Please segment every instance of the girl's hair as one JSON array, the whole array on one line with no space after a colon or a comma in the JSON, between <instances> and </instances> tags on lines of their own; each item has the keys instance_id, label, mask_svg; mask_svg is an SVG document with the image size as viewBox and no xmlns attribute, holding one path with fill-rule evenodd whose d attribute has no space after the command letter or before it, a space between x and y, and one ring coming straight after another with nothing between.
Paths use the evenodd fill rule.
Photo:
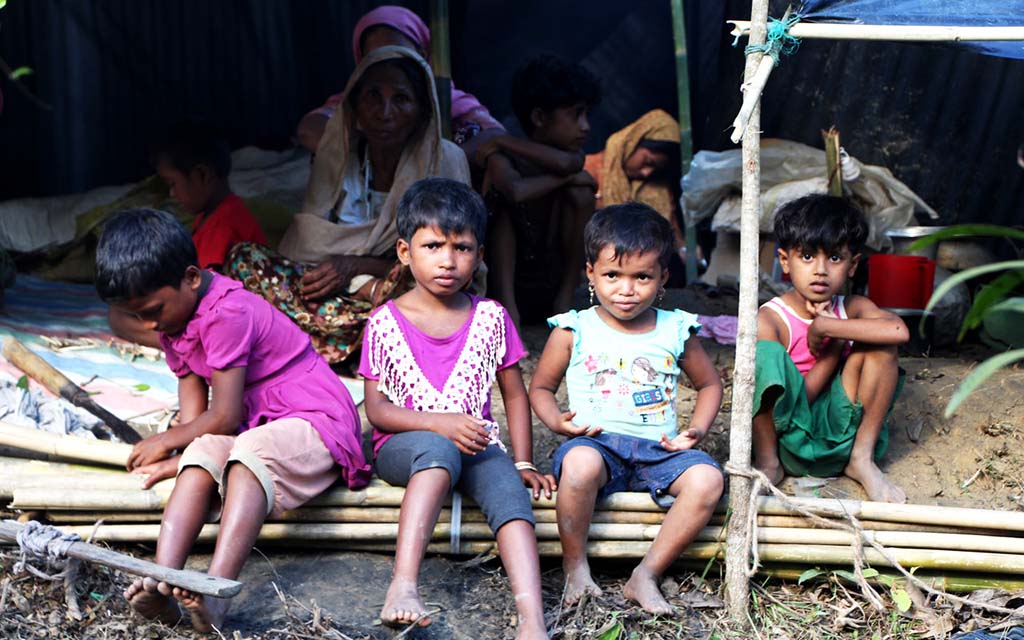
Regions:
<instances>
[{"instance_id":1,"label":"girl's hair","mask_svg":"<svg viewBox=\"0 0 1024 640\"><path fill-rule=\"evenodd\" d=\"M530 116L536 107L548 112L560 107L570 107L583 101L590 108L601 99L601 90L598 78L580 64L568 62L554 56L543 55L532 59L518 69L513 77L511 99L512 108L523 130L528 135L532 134L534 127Z\"/></svg>"},{"instance_id":2,"label":"girl's hair","mask_svg":"<svg viewBox=\"0 0 1024 640\"><path fill-rule=\"evenodd\" d=\"M413 59L406 57L397 57L380 61L367 68L352 89L347 97L350 106L354 111L365 84L366 79L372 69L385 66L391 66L400 70L408 80L413 90L414 96L420 108L421 118L421 125L426 123L432 111L432 101L425 77L423 68Z\"/></svg>"},{"instance_id":3,"label":"girl's hair","mask_svg":"<svg viewBox=\"0 0 1024 640\"><path fill-rule=\"evenodd\" d=\"M663 269L667 269L674 251L672 228L668 221L650 206L637 202L629 202L622 204L608 206L596 212L586 225L584 232L584 240L587 260L590 265L595 264L601 251L610 244L614 249L616 259L624 255L635 254L653 251L658 253L659 262Z\"/></svg>"},{"instance_id":4,"label":"girl's hair","mask_svg":"<svg viewBox=\"0 0 1024 640\"><path fill-rule=\"evenodd\" d=\"M637 148L644 148L655 153L664 154L668 159L664 169L658 172L660 176L670 180L674 183L678 181L679 175L681 171L681 148L679 143L674 141L667 141L643 139L637 144Z\"/></svg>"},{"instance_id":5,"label":"girl's hair","mask_svg":"<svg viewBox=\"0 0 1024 640\"><path fill-rule=\"evenodd\" d=\"M192 238L183 226L169 213L152 209L133 209L117 213L106 223L96 251L96 288L101 299L108 302L126 300L147 295L165 286L179 287L189 266L198 266L197 253Z\"/></svg>"},{"instance_id":6,"label":"girl's hair","mask_svg":"<svg viewBox=\"0 0 1024 640\"><path fill-rule=\"evenodd\" d=\"M397 207L396 222L399 237L409 243L417 230L425 227L436 226L446 235L471 230L480 246L484 244L488 212L481 197L467 185L453 180L442 178L425 178L414 183L403 195Z\"/></svg>"},{"instance_id":7,"label":"girl's hair","mask_svg":"<svg viewBox=\"0 0 1024 640\"><path fill-rule=\"evenodd\" d=\"M869 230L865 216L858 208L844 198L822 194L811 194L787 203L777 210L774 221L774 234L780 248L787 251L796 248L811 252L822 250L830 254L847 248L854 254L859 253L865 244Z\"/></svg>"}]
</instances>

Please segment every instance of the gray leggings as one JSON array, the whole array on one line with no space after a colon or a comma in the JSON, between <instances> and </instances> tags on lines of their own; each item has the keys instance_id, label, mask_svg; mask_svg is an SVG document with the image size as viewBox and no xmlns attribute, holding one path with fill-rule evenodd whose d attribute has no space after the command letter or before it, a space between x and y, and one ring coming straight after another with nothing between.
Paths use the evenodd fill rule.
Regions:
<instances>
[{"instance_id":1,"label":"gray leggings","mask_svg":"<svg viewBox=\"0 0 1024 640\"><path fill-rule=\"evenodd\" d=\"M427 469L441 468L449 472L450 490L458 489L471 498L479 505L493 531L497 532L504 524L513 520L523 520L535 524L528 491L524 486L511 458L494 444L475 455L467 455L460 452L450 440L436 433L425 431L411 431L394 435L380 448L375 463L378 475L388 483L397 486L406 486L413 474Z\"/></svg>"}]
</instances>

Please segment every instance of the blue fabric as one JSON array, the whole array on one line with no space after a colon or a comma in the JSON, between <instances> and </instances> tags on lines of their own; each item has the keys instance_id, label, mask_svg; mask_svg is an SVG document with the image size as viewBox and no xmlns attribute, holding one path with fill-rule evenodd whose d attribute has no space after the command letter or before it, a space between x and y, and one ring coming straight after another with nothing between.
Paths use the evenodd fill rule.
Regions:
<instances>
[{"instance_id":1,"label":"blue fabric","mask_svg":"<svg viewBox=\"0 0 1024 640\"><path fill-rule=\"evenodd\" d=\"M658 441L663 433L672 439L678 431L675 403L676 382L680 372L679 362L683 355L686 341L701 328L696 315L679 310L667 311L658 308L655 329L641 334L628 334L617 331L604 322L597 312L597 306L579 312L571 311L548 319L549 326L570 330L574 336L572 353L565 377L570 409L576 412L575 423L579 425L599 426L607 431Z\"/></svg>"},{"instance_id":2,"label":"blue fabric","mask_svg":"<svg viewBox=\"0 0 1024 640\"><path fill-rule=\"evenodd\" d=\"M800 10L804 21L813 22L896 25L921 25L983 27L1006 26L1024 26L1024 0L926 0L805 0ZM1024 41L1018 42L964 42L955 44L989 55L1011 58L1024 59Z\"/></svg>"},{"instance_id":3,"label":"blue fabric","mask_svg":"<svg viewBox=\"0 0 1024 640\"><path fill-rule=\"evenodd\" d=\"M704 451L693 449L672 452L665 450L657 441L603 432L595 436L584 436L572 438L563 443L556 451L553 458L553 472L557 479L561 480L564 459L571 449L577 447L588 447L598 452L604 461L608 479L597 496L599 500L613 493L627 491L647 491L659 506L668 509L675 500L668 492L671 484L689 468L699 464L706 464L721 470L715 461Z\"/></svg>"},{"instance_id":4,"label":"blue fabric","mask_svg":"<svg viewBox=\"0 0 1024 640\"><path fill-rule=\"evenodd\" d=\"M987 632L982 630L964 633L953 636L953 640L1024 640L1024 627L1016 627L993 633Z\"/></svg>"}]
</instances>

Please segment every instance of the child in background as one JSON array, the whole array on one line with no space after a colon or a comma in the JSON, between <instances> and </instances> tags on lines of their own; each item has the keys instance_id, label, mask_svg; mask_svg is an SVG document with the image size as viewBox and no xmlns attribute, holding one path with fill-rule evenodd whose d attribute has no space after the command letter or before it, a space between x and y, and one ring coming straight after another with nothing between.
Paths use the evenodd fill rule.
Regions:
<instances>
[{"instance_id":1,"label":"child in background","mask_svg":"<svg viewBox=\"0 0 1024 640\"><path fill-rule=\"evenodd\" d=\"M373 424L377 474L388 483L407 487L401 507L394 574L380 616L385 625L430 624L429 612L418 592L418 571L445 498L456 488L479 504L497 538L503 564L508 572L519 617L517 638L546 638L534 521L527 484L537 498L542 491L550 498L554 479L539 473L533 463L530 410L518 362L526 353L507 312L498 304L463 292L482 260L487 213L482 200L467 185L437 177L416 182L401 198L397 214L399 260L410 269L417 287L379 308L368 321L359 371L365 378L367 419ZM505 451L490 411L490 391L496 379L502 393L515 463Z\"/></svg>"},{"instance_id":2,"label":"child in background","mask_svg":"<svg viewBox=\"0 0 1024 640\"><path fill-rule=\"evenodd\" d=\"M724 480L719 468L708 454L693 448L706 434L717 414L723 393L719 375L696 335L700 326L692 313L651 308L669 276L667 266L674 252L670 223L646 204L630 203L608 207L596 213L586 226L585 245L591 301L599 304L581 312L571 311L549 319L552 331L529 387L532 409L550 430L569 437L554 454L554 472L559 484L556 507L566 581L563 601L573 604L586 594L599 595L601 591L591 576L586 553L587 536L596 500L618 491L647 491L660 506L670 506L656 539L624 588L624 595L655 615L675 613L658 588L661 576L709 520L723 492ZM675 393L679 372L685 373L698 395L688 427L678 433ZM564 376L570 409L562 412L554 396Z\"/></svg>"},{"instance_id":3,"label":"child in background","mask_svg":"<svg viewBox=\"0 0 1024 640\"><path fill-rule=\"evenodd\" d=\"M582 230L595 209L596 182L585 170L582 146L590 131L588 111L600 98L600 88L595 77L582 67L546 55L529 62L514 75L512 91L512 107L528 139L502 135L481 144L477 152L477 162L487 166L482 190L494 215L488 262L492 272L492 290L518 325L521 312L528 318L569 309L583 263Z\"/></svg>"},{"instance_id":4,"label":"child in background","mask_svg":"<svg viewBox=\"0 0 1024 640\"><path fill-rule=\"evenodd\" d=\"M266 243L265 237L258 223L240 198L231 192L228 181L231 165L231 152L228 144L207 125L185 122L172 127L154 144L151 159L157 173L168 185L171 197L187 212L196 216L192 229L192 237L198 257L198 267L220 272L228 251L236 244L242 242ZM120 313L113 306L108 313L108 320L114 335L137 343L159 348L159 339L155 332L147 331L131 318Z\"/></svg>"},{"instance_id":5,"label":"child in background","mask_svg":"<svg viewBox=\"0 0 1024 640\"><path fill-rule=\"evenodd\" d=\"M763 305L759 311L753 429L754 465L777 484L785 474L827 476L843 473L861 484L871 500L902 503L907 499L904 491L886 478L876 464L886 450L889 437L885 422L904 381L897 360L897 346L909 340L909 330L898 316L881 309L866 297L839 295L856 270L869 229L863 214L843 198L814 194L786 204L775 215L774 229L781 268L792 278L793 289Z\"/></svg>"},{"instance_id":6,"label":"child in background","mask_svg":"<svg viewBox=\"0 0 1024 640\"><path fill-rule=\"evenodd\" d=\"M233 280L199 268L193 242L185 228L168 213L152 210L130 210L115 215L106 225L97 249L97 289L101 298L158 334L169 366L179 379L180 425L136 443L127 463L130 471L147 475L144 486L178 474L162 519L155 562L181 569L205 521L220 519L220 530L209 569L211 575L233 579L238 576L266 517L300 506L341 477L350 488L366 485L371 474L362 452L360 418L345 387L312 348L308 336L277 310ZM222 626L230 601L197 594L150 578L136 580L124 594L142 616L174 624L181 617L178 602L186 608L197 631L207 632Z\"/></svg>"}]
</instances>

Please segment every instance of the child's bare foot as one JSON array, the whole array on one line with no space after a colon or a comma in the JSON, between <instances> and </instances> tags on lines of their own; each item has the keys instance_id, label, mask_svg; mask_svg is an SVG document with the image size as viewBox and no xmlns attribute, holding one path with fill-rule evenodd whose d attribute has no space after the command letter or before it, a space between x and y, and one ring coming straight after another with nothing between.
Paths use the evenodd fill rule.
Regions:
<instances>
[{"instance_id":1,"label":"child's bare foot","mask_svg":"<svg viewBox=\"0 0 1024 640\"><path fill-rule=\"evenodd\" d=\"M388 626L403 626L416 622L418 626L425 627L430 625L432 621L428 615L429 611L419 594L417 584L395 579L389 586L380 615L381 622Z\"/></svg>"},{"instance_id":2,"label":"child's bare foot","mask_svg":"<svg viewBox=\"0 0 1024 640\"><path fill-rule=\"evenodd\" d=\"M548 640L549 636L542 622L536 625L532 625L520 624L516 636L516 640Z\"/></svg>"},{"instance_id":3,"label":"child's bare foot","mask_svg":"<svg viewBox=\"0 0 1024 640\"><path fill-rule=\"evenodd\" d=\"M176 587L173 590L174 598L184 607L189 614L194 629L202 634L222 629L230 601L229 599L206 596Z\"/></svg>"},{"instance_id":4,"label":"child's bare foot","mask_svg":"<svg viewBox=\"0 0 1024 640\"><path fill-rule=\"evenodd\" d=\"M135 579L130 586L125 590L124 595L134 610L145 618L158 621L168 625L175 625L181 620L182 614L176 601L171 597L172 589L167 583L159 582L152 578Z\"/></svg>"},{"instance_id":5,"label":"child's bare foot","mask_svg":"<svg viewBox=\"0 0 1024 640\"><path fill-rule=\"evenodd\" d=\"M665 599L659 588L657 577L641 565L634 569L630 579L624 587L623 592L626 598L640 605L644 610L657 615L675 615L676 611Z\"/></svg>"},{"instance_id":6,"label":"child's bare foot","mask_svg":"<svg viewBox=\"0 0 1024 640\"><path fill-rule=\"evenodd\" d=\"M575 605L585 596L601 596L603 592L593 579L590 572L588 563L584 561L572 567L563 565L566 581L563 594L563 602L567 605Z\"/></svg>"},{"instance_id":7,"label":"child's bare foot","mask_svg":"<svg viewBox=\"0 0 1024 640\"><path fill-rule=\"evenodd\" d=\"M874 501L905 504L907 497L902 488L891 482L872 460L861 462L852 459L844 470L844 474L861 484L868 496L869 500Z\"/></svg>"},{"instance_id":8,"label":"child's bare foot","mask_svg":"<svg viewBox=\"0 0 1024 640\"><path fill-rule=\"evenodd\" d=\"M773 463L767 463L759 461L755 461L755 468L756 468L767 476L774 486L778 486L785 476L784 470L777 458Z\"/></svg>"}]
</instances>

